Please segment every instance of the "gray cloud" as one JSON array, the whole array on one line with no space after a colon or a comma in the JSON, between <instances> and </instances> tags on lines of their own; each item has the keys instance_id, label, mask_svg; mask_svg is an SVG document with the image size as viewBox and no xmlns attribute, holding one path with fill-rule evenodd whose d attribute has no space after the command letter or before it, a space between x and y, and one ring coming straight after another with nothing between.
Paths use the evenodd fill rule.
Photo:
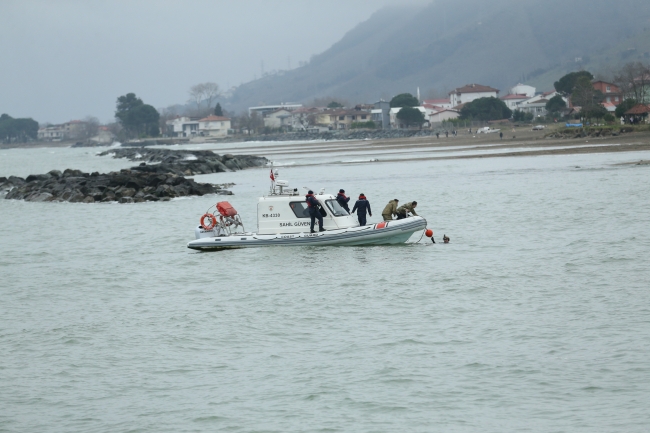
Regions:
<instances>
[{"instance_id":1,"label":"gray cloud","mask_svg":"<svg viewBox=\"0 0 650 433\"><path fill-rule=\"evenodd\" d=\"M112 120L116 97L133 91L146 102L158 107L185 102L188 98L187 89L194 84L207 81L217 82L222 88L247 82L260 75L262 61L266 71L293 67L326 49L379 8L396 2L392 0L363 1L347 0L310 1L300 0L195 1L161 0L142 1L6 0L0 3L0 94L0 111L16 117L32 117L40 122L61 122L90 115L98 116L102 122Z\"/></svg>"}]
</instances>

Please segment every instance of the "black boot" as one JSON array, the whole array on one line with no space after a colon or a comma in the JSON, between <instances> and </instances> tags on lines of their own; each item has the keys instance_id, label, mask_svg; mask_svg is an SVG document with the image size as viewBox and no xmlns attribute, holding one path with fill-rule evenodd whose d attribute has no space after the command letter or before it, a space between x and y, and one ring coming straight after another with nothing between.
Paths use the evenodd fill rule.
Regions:
<instances>
[{"instance_id":1,"label":"black boot","mask_svg":"<svg viewBox=\"0 0 650 433\"><path fill-rule=\"evenodd\" d=\"M323 232L327 230L321 227L319 228L319 232Z\"/></svg>"},{"instance_id":2,"label":"black boot","mask_svg":"<svg viewBox=\"0 0 650 433\"><path fill-rule=\"evenodd\" d=\"M313 230L314 229L310 230L310 233L317 233Z\"/></svg>"}]
</instances>

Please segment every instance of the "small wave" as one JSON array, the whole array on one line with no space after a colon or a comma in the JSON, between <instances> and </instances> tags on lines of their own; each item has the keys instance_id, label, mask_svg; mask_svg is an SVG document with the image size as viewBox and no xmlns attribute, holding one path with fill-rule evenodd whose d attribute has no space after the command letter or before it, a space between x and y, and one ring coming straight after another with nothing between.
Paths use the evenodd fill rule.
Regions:
<instances>
[{"instance_id":1,"label":"small wave","mask_svg":"<svg viewBox=\"0 0 650 433\"><path fill-rule=\"evenodd\" d=\"M362 159L346 160L342 160L341 163L353 163L372 162L377 162L380 160L377 158L372 158L368 159Z\"/></svg>"}]
</instances>

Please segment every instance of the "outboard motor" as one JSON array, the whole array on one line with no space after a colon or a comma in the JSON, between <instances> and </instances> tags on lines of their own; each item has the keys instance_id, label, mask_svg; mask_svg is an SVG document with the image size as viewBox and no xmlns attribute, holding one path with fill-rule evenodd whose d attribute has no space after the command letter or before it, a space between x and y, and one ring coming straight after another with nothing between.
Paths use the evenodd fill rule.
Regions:
<instances>
[{"instance_id":1,"label":"outboard motor","mask_svg":"<svg viewBox=\"0 0 650 433\"><path fill-rule=\"evenodd\" d=\"M212 237L216 236L216 232L217 228L215 227L214 229L210 230L206 230L200 225L196 227L195 231L195 235L196 239L199 239L208 237Z\"/></svg>"}]
</instances>

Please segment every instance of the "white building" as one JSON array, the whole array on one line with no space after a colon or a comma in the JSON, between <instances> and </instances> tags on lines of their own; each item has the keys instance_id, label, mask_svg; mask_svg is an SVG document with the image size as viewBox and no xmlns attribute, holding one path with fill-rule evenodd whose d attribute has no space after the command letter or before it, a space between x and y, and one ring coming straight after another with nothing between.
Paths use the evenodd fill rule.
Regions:
<instances>
[{"instance_id":1,"label":"white building","mask_svg":"<svg viewBox=\"0 0 650 433\"><path fill-rule=\"evenodd\" d=\"M38 140L55 141L60 141L67 138L67 132L64 125L52 125L44 127L38 129L37 136Z\"/></svg>"},{"instance_id":2,"label":"white building","mask_svg":"<svg viewBox=\"0 0 650 433\"><path fill-rule=\"evenodd\" d=\"M441 123L448 120L457 118L461 115L458 111L451 109L442 109L442 110L429 114L429 120L430 124L434 124Z\"/></svg>"},{"instance_id":3,"label":"white building","mask_svg":"<svg viewBox=\"0 0 650 433\"><path fill-rule=\"evenodd\" d=\"M280 108L267 114L263 119L265 127L278 128L292 126L292 111L282 108Z\"/></svg>"},{"instance_id":4,"label":"white building","mask_svg":"<svg viewBox=\"0 0 650 433\"><path fill-rule=\"evenodd\" d=\"M478 84L469 84L453 90L449 93L452 108L472 101L476 99L487 97L498 97L499 90L491 87Z\"/></svg>"},{"instance_id":5,"label":"white building","mask_svg":"<svg viewBox=\"0 0 650 433\"><path fill-rule=\"evenodd\" d=\"M555 91L547 92L535 96L519 104L517 108L518 109L525 112L530 113L537 117L543 116L547 115L546 104L550 99L559 94L559 93ZM561 96L568 108L569 104L567 98Z\"/></svg>"},{"instance_id":6,"label":"white building","mask_svg":"<svg viewBox=\"0 0 650 433\"><path fill-rule=\"evenodd\" d=\"M199 123L198 119L184 116L180 116L173 119L166 121L167 129L167 135L174 137L189 137L197 135L199 132Z\"/></svg>"},{"instance_id":7,"label":"white building","mask_svg":"<svg viewBox=\"0 0 650 433\"><path fill-rule=\"evenodd\" d=\"M253 107L249 107L248 111L250 116L253 112L257 112L260 116L264 117L269 113L275 111L279 109L285 109L289 111L292 111L301 107L302 107L302 104L280 104L278 105L270 105Z\"/></svg>"},{"instance_id":8,"label":"white building","mask_svg":"<svg viewBox=\"0 0 650 433\"><path fill-rule=\"evenodd\" d=\"M521 94L525 95L529 98L535 96L536 90L536 88L528 85L525 85L520 83L510 89L510 94Z\"/></svg>"},{"instance_id":9,"label":"white building","mask_svg":"<svg viewBox=\"0 0 650 433\"><path fill-rule=\"evenodd\" d=\"M220 137L225 137L228 135L228 131L231 127L231 122L229 118L215 115L211 115L199 120L198 123L199 134L203 136Z\"/></svg>"},{"instance_id":10,"label":"white building","mask_svg":"<svg viewBox=\"0 0 650 433\"><path fill-rule=\"evenodd\" d=\"M504 96L500 98L506 105L510 110L514 110L518 109L520 104L531 98L524 94L510 94Z\"/></svg>"}]
</instances>

